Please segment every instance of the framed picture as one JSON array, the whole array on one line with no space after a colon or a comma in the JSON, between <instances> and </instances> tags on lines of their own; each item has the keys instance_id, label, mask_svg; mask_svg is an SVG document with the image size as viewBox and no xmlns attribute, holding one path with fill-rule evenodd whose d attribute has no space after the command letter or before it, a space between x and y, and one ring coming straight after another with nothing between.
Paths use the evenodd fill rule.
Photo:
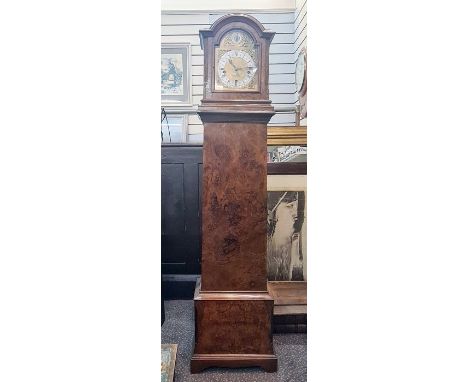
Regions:
<instances>
[{"instance_id":1,"label":"framed picture","mask_svg":"<svg viewBox=\"0 0 468 382\"><path fill-rule=\"evenodd\" d=\"M306 267L307 261L306 250L307 218L306 214L307 208L306 175L267 175L267 196L268 220L267 243L267 272L269 281L307 281Z\"/></svg>"},{"instance_id":2,"label":"framed picture","mask_svg":"<svg viewBox=\"0 0 468 382\"><path fill-rule=\"evenodd\" d=\"M272 145L267 147L268 153L268 163L307 162L307 146L298 146Z\"/></svg>"},{"instance_id":3,"label":"framed picture","mask_svg":"<svg viewBox=\"0 0 468 382\"><path fill-rule=\"evenodd\" d=\"M161 135L163 144L172 143L187 143L188 116L180 114L167 114L161 123Z\"/></svg>"},{"instance_id":4,"label":"framed picture","mask_svg":"<svg viewBox=\"0 0 468 382\"><path fill-rule=\"evenodd\" d=\"M267 131L268 155L268 174L275 175L305 175L307 172L307 127L302 127L281 126L277 127L268 127Z\"/></svg>"},{"instance_id":5,"label":"framed picture","mask_svg":"<svg viewBox=\"0 0 468 382\"><path fill-rule=\"evenodd\" d=\"M165 106L182 106L191 105L191 101L190 62L191 51L190 44L180 43L182 44L162 44L161 53L161 103Z\"/></svg>"}]
</instances>

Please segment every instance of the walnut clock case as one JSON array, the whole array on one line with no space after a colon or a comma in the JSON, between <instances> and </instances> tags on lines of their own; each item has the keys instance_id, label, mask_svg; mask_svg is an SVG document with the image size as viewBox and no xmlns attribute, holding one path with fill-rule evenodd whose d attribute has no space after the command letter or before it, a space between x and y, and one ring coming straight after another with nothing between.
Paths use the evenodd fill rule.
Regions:
<instances>
[{"instance_id":1,"label":"walnut clock case","mask_svg":"<svg viewBox=\"0 0 468 382\"><path fill-rule=\"evenodd\" d=\"M267 31L255 18L245 15L227 15L217 20L209 29L200 31L201 46L204 52L204 94L198 113L204 125L203 166L202 237L201 281L195 291L195 344L191 364L191 373L197 373L208 367L236 367L259 366L269 372L277 371L277 359L273 351L272 330L273 299L269 295L267 289L266 256L267 210L267 124L274 113L268 93L269 63L269 47L275 32Z\"/></svg>"}]
</instances>

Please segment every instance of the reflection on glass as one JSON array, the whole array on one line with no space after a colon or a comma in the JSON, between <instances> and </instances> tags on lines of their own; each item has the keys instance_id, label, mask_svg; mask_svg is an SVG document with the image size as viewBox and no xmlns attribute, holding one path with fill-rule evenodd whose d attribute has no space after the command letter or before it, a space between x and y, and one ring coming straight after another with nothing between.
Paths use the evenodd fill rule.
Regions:
<instances>
[{"instance_id":1,"label":"reflection on glass","mask_svg":"<svg viewBox=\"0 0 468 382\"><path fill-rule=\"evenodd\" d=\"M167 115L167 119L164 119L161 124L162 143L186 143L186 134L185 117L178 115Z\"/></svg>"}]
</instances>

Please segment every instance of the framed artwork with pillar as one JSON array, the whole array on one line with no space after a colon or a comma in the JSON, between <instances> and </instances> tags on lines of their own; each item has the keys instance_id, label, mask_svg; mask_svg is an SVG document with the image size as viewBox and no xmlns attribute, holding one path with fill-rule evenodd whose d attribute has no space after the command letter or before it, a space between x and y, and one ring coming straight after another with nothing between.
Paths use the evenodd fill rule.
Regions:
<instances>
[{"instance_id":1,"label":"framed artwork with pillar","mask_svg":"<svg viewBox=\"0 0 468 382\"><path fill-rule=\"evenodd\" d=\"M255 18L245 15L234 14L221 17L208 29L200 31L201 46L204 53L204 92L198 112L204 126L201 279L195 291L195 343L191 363L191 373L197 373L208 367L241 367L258 366L269 372L277 371L277 359L273 349L272 328L273 300L267 289L267 124L274 114L268 91L269 65L269 48L275 32L267 30Z\"/></svg>"}]
</instances>

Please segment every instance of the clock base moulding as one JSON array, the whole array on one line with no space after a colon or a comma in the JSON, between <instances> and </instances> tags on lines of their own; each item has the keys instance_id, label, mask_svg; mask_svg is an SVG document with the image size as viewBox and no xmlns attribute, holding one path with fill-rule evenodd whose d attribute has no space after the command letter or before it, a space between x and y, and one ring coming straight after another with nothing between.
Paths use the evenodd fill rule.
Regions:
<instances>
[{"instance_id":1,"label":"clock base moulding","mask_svg":"<svg viewBox=\"0 0 468 382\"><path fill-rule=\"evenodd\" d=\"M194 298L195 308L195 324L196 334L194 352L191 359L191 373L198 373L209 367L260 367L267 372L277 372L277 358L273 352L272 339L272 320L274 300L267 292L200 292L200 281L198 280Z\"/></svg>"}]
</instances>

